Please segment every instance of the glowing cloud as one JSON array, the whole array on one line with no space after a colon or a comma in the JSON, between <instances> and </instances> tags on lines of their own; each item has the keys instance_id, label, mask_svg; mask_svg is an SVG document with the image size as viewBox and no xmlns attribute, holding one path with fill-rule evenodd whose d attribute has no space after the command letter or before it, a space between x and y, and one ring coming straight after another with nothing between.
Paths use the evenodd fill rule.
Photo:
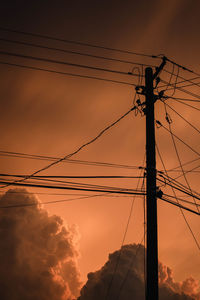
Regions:
<instances>
[{"instance_id":1,"label":"glowing cloud","mask_svg":"<svg viewBox=\"0 0 200 300\"><path fill-rule=\"evenodd\" d=\"M0 253L0 298L12 300L23 299L30 300L34 299L47 300L54 299L52 300L72 299L78 296L80 287L79 272L77 266L77 260L78 254L75 243L76 234L74 226L71 228L66 226L61 218L55 215L49 216L48 212L43 208L35 196L29 194L26 190L17 189L10 190L0 197L0 201L1 207L4 206L35 203L36 205L32 206L9 208L0 209L0 238L1 242Z\"/></svg>"},{"instance_id":2,"label":"glowing cloud","mask_svg":"<svg viewBox=\"0 0 200 300\"><path fill-rule=\"evenodd\" d=\"M145 299L144 272L144 247L141 245L132 244L134 245L127 245L122 247L121 251L116 251L109 255L109 259L101 269L93 273L89 273L87 282L81 291L81 295L77 300L91 300L93 299L98 300L102 299L117 300L125 300L136 299L141 300ZM187 279L183 282L178 283L173 280L171 269L159 263L160 296L160 300L185 300L200 299L200 294L197 293L198 285L197 281L191 278Z\"/></svg>"}]
</instances>

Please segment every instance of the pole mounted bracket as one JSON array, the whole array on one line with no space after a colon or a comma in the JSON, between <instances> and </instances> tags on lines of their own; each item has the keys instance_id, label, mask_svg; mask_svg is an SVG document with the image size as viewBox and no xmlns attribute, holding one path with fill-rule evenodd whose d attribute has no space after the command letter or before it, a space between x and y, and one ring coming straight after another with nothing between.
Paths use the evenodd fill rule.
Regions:
<instances>
[{"instance_id":1,"label":"pole mounted bracket","mask_svg":"<svg viewBox=\"0 0 200 300\"><path fill-rule=\"evenodd\" d=\"M163 56L162 61L162 62L159 67L156 67L156 71L153 75L153 79L156 79L157 77L160 73L164 67L166 63L167 59L167 57Z\"/></svg>"},{"instance_id":2,"label":"pole mounted bracket","mask_svg":"<svg viewBox=\"0 0 200 300\"><path fill-rule=\"evenodd\" d=\"M157 188L156 194L157 198L163 199L162 198L163 194L162 190L158 187Z\"/></svg>"}]
</instances>

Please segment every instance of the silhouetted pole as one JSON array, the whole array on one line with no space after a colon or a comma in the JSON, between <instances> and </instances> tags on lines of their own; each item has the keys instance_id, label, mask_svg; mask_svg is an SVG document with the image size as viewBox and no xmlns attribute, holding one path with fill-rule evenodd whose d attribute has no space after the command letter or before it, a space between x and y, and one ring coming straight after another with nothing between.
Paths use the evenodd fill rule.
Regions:
<instances>
[{"instance_id":1,"label":"silhouetted pole","mask_svg":"<svg viewBox=\"0 0 200 300\"><path fill-rule=\"evenodd\" d=\"M155 133L154 110L154 105L155 99L153 91L153 81L154 77L152 68L145 68L145 84L146 106L145 112L146 114L146 175L147 175L146 179L147 200L146 198L147 212L147 240L146 273L146 300L158 300L158 259L157 224L157 208L156 185L156 169L155 146Z\"/></svg>"}]
</instances>

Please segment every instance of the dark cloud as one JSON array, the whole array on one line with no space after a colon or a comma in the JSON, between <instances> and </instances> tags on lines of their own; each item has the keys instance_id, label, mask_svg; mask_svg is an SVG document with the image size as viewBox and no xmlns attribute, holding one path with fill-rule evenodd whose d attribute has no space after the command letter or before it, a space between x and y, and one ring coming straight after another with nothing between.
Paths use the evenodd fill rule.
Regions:
<instances>
[{"instance_id":1,"label":"dark cloud","mask_svg":"<svg viewBox=\"0 0 200 300\"><path fill-rule=\"evenodd\" d=\"M96 272L88 274L88 281L82 289L81 291L81 295L77 300L91 300L93 299L98 300L102 299L117 300L121 299L126 300L133 299L142 300L145 298L144 291L144 246L135 244L123 246L121 251L116 251L109 255L109 259L101 269ZM182 282L174 282L173 275L171 269L159 262L160 298L162 300L183 300L200 299L200 294L197 293L199 283L192 278L189 278ZM117 269L115 264L119 261ZM114 270L116 270L114 278L113 277Z\"/></svg>"},{"instance_id":2,"label":"dark cloud","mask_svg":"<svg viewBox=\"0 0 200 300\"><path fill-rule=\"evenodd\" d=\"M75 227L69 228L59 216L54 215L50 216L46 210L41 205L35 196L28 194L23 194L24 190L19 189L15 190L10 190L0 197L0 207L4 206L35 203L35 206L30 206L14 208L5 208L0 210L0 238L1 242L0 253L0 300L34 300L38 299L43 300L62 300L72 299L78 296L80 288L80 281L79 272L77 266L78 251L76 249L76 237L77 235Z\"/></svg>"}]
</instances>

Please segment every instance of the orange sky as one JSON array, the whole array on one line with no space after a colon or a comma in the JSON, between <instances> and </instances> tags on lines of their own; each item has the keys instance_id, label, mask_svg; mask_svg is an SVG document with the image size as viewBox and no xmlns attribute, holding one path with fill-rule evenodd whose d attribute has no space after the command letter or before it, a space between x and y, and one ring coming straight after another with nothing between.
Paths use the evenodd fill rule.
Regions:
<instances>
[{"instance_id":1,"label":"orange sky","mask_svg":"<svg viewBox=\"0 0 200 300\"><path fill-rule=\"evenodd\" d=\"M73 151L83 143L91 139L110 123L114 121L131 107L134 95L134 87L99 81L90 80L19 69L1 65L0 81L1 107L0 127L1 131L0 150L61 157ZM122 2L118 1L78 1L69 4L62 0L60 5L35 3L30 5L25 1L18 5L4 4L0 12L1 18L0 26L10 27L23 31L30 31L70 39L145 53L156 54L164 53L178 62L199 72L199 11L200 5L198 1L154 1L143 0L139 2L133 1ZM70 224L77 224L80 232L80 250L81 256L79 262L83 280L85 280L88 272L97 270L106 261L108 254L120 247L131 205L131 198L115 197L99 197L83 200L46 206L50 213L60 215ZM180 210L158 200L159 244L159 259L173 269L176 281L191 275L200 280L199 270L200 266L200 254L182 217ZM78 159L141 166L144 157L145 137L145 119L139 115L135 117L133 113L90 146L74 157ZM62 164L48 170L47 175L134 175L140 173L129 170L104 168L71 164ZM110 68L120 69L124 71L131 71L132 66L124 66L87 59L54 54L44 51L12 46L4 43L0 47L10 51L64 60ZM1 173L30 173L44 166L46 162L1 157ZM143 234L143 201L139 197L135 203L134 209L125 243L140 242ZM157 142L168 169L179 165L168 134L161 128L156 130ZM171 112L173 122L172 127L175 133L182 138L198 151L200 151L199 136L195 131ZM200 128L198 112L169 100L169 104L196 126ZM136 180L121 181L123 180L93 180L93 184L136 187ZM199 217L186 213L192 228L199 242ZM195 154L178 144L183 162L196 158ZM156 103L156 117L166 125L163 107L161 103ZM160 61L143 58L126 56L122 58L159 65ZM199 192L199 173L188 177L192 187ZM56 196L40 195L39 198L43 201L71 198L70 196ZM93 50L93 54L121 57L119 55L101 50ZM57 70L87 73L73 68L56 67ZM0 32L2 37L22 38L16 35ZM22 61L1 56L1 61L23 62ZM88 71L87 74L111 77L107 75ZM186 72L179 73L188 78L193 76ZM48 64L37 63L37 66L49 67ZM177 98L185 96L181 93L176 93ZM198 87L189 90L198 93ZM158 160L157 169L163 168ZM42 191L38 189L29 189L33 192ZM52 45L59 47L64 45L56 43ZM76 46L74 50L84 50ZM167 70L172 70L170 63Z\"/></svg>"}]
</instances>

